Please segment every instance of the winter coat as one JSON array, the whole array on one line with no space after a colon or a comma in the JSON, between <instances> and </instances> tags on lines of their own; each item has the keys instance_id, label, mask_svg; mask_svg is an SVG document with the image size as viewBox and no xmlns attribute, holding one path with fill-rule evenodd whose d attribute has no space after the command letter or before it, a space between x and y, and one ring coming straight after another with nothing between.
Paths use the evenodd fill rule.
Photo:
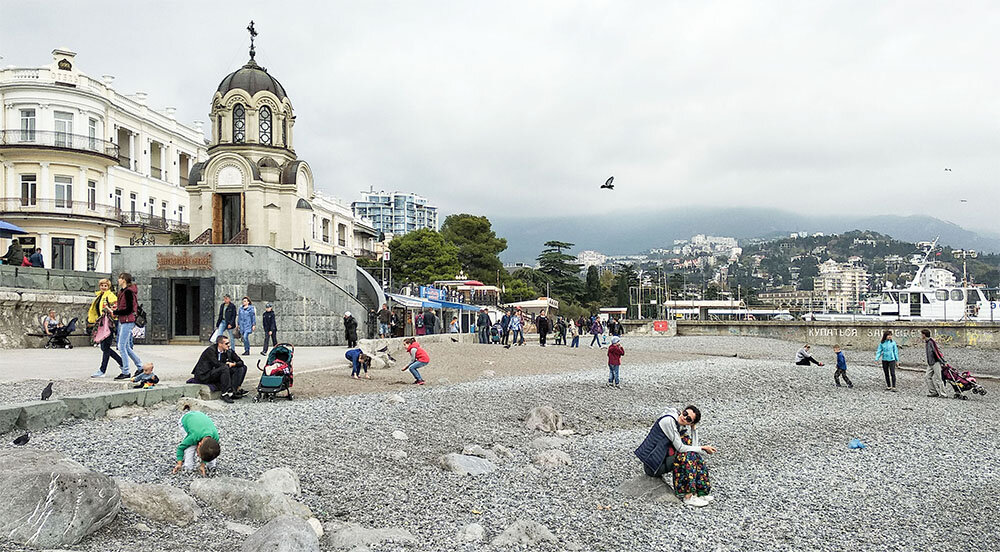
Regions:
<instances>
[{"instance_id":1,"label":"winter coat","mask_svg":"<svg viewBox=\"0 0 1000 552\"><path fill-rule=\"evenodd\" d=\"M389 324L391 320L391 311L387 308L381 308L377 314L378 322L382 324Z\"/></svg>"},{"instance_id":2,"label":"winter coat","mask_svg":"<svg viewBox=\"0 0 1000 552\"><path fill-rule=\"evenodd\" d=\"M505 314L501 317L500 322L501 328L505 331L507 331L510 325L511 317L510 315L506 314Z\"/></svg>"},{"instance_id":3,"label":"winter coat","mask_svg":"<svg viewBox=\"0 0 1000 552\"><path fill-rule=\"evenodd\" d=\"M624 356L625 352L623 348L620 344L616 343L608 346L608 361L609 365L613 365L617 366L621 364L621 357Z\"/></svg>"},{"instance_id":4,"label":"winter coat","mask_svg":"<svg viewBox=\"0 0 1000 552\"><path fill-rule=\"evenodd\" d=\"M231 362L238 366L244 364L238 355L231 349L221 353L219 352L216 344L212 344L207 347L201 355L192 372L195 379L199 381L210 381L212 378L212 372L218 368L225 366L227 369L226 363Z\"/></svg>"},{"instance_id":5,"label":"winter coat","mask_svg":"<svg viewBox=\"0 0 1000 552\"><path fill-rule=\"evenodd\" d=\"M237 312L235 304L234 305L231 301L228 306L224 303L220 304L219 314L215 325L218 326L225 320L227 327L235 327L236 324Z\"/></svg>"},{"instance_id":6,"label":"winter coat","mask_svg":"<svg viewBox=\"0 0 1000 552\"><path fill-rule=\"evenodd\" d=\"M879 343L876 353L876 360L889 361L898 361L898 348L896 343L891 339Z\"/></svg>"},{"instance_id":7,"label":"winter coat","mask_svg":"<svg viewBox=\"0 0 1000 552\"><path fill-rule=\"evenodd\" d=\"M43 257L41 253L36 252L29 256L29 261L32 267L44 268L44 264Z\"/></svg>"},{"instance_id":8,"label":"winter coat","mask_svg":"<svg viewBox=\"0 0 1000 552\"><path fill-rule=\"evenodd\" d=\"M137 294L137 286L133 283L120 292L118 296L118 307L113 312L117 316L120 323L131 323L135 322L138 307Z\"/></svg>"},{"instance_id":9,"label":"winter coat","mask_svg":"<svg viewBox=\"0 0 1000 552\"><path fill-rule=\"evenodd\" d=\"M570 337L579 337L579 329L574 321L570 321L568 328Z\"/></svg>"},{"instance_id":10,"label":"winter coat","mask_svg":"<svg viewBox=\"0 0 1000 552\"><path fill-rule=\"evenodd\" d=\"M110 306L117 301L117 296L110 289L105 292L98 290L95 293L95 299L92 303L89 309L87 318L88 324L95 324L102 314L107 310L111 310Z\"/></svg>"},{"instance_id":11,"label":"winter coat","mask_svg":"<svg viewBox=\"0 0 1000 552\"><path fill-rule=\"evenodd\" d=\"M262 316L262 323L264 332L277 332L276 321L274 312L265 310Z\"/></svg>"},{"instance_id":12,"label":"winter coat","mask_svg":"<svg viewBox=\"0 0 1000 552\"><path fill-rule=\"evenodd\" d=\"M590 333L594 335L599 335L603 333L604 329L599 319L595 319L590 328Z\"/></svg>"},{"instance_id":13,"label":"winter coat","mask_svg":"<svg viewBox=\"0 0 1000 552\"><path fill-rule=\"evenodd\" d=\"M242 334L252 333L253 328L256 324L256 311L254 305L249 305L245 307L241 306L238 310L237 323L239 329Z\"/></svg>"},{"instance_id":14,"label":"winter coat","mask_svg":"<svg viewBox=\"0 0 1000 552\"><path fill-rule=\"evenodd\" d=\"M549 333L551 328L550 323L547 317L543 316L539 316L535 321L536 328L538 333L544 335Z\"/></svg>"},{"instance_id":15,"label":"winter coat","mask_svg":"<svg viewBox=\"0 0 1000 552\"><path fill-rule=\"evenodd\" d=\"M488 312L480 312L477 318L477 323L476 321L477 326L483 328L487 328L492 325Z\"/></svg>"},{"instance_id":16,"label":"winter coat","mask_svg":"<svg viewBox=\"0 0 1000 552\"><path fill-rule=\"evenodd\" d=\"M18 266L22 264L23 256L24 258L23 250L19 242L15 242L10 245L4 257L5 264L13 266Z\"/></svg>"},{"instance_id":17,"label":"winter coat","mask_svg":"<svg viewBox=\"0 0 1000 552\"><path fill-rule=\"evenodd\" d=\"M675 454L685 452L701 452L697 431L693 427L689 429L692 445L685 445L680 437L681 431L677 420L679 413L672 408L668 413L660 418L653 424L644 442L633 452L651 472L657 470L669 456L671 452Z\"/></svg>"},{"instance_id":18,"label":"winter coat","mask_svg":"<svg viewBox=\"0 0 1000 552\"><path fill-rule=\"evenodd\" d=\"M357 341L357 334L358 322L353 316L349 316L344 319L345 338L349 341Z\"/></svg>"}]
</instances>

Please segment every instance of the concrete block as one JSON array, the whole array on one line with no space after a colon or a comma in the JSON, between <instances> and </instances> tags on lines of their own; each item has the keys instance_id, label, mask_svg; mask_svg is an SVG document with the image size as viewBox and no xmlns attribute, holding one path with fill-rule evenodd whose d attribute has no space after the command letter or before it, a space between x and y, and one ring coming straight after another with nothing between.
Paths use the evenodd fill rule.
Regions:
<instances>
[{"instance_id":1,"label":"concrete block","mask_svg":"<svg viewBox=\"0 0 1000 552\"><path fill-rule=\"evenodd\" d=\"M0 407L0 433L6 433L14 428L20 415L22 408L20 405L4 405Z\"/></svg>"},{"instance_id":2,"label":"concrete block","mask_svg":"<svg viewBox=\"0 0 1000 552\"><path fill-rule=\"evenodd\" d=\"M211 391L211 388L207 385L199 385L199 392L197 398L204 400L216 400L220 399L221 395L221 391Z\"/></svg>"},{"instance_id":3,"label":"concrete block","mask_svg":"<svg viewBox=\"0 0 1000 552\"><path fill-rule=\"evenodd\" d=\"M185 388L181 387L164 387L160 389L161 393L161 397L160 400L164 402L174 402L184 397Z\"/></svg>"},{"instance_id":4,"label":"concrete block","mask_svg":"<svg viewBox=\"0 0 1000 552\"><path fill-rule=\"evenodd\" d=\"M136 405L143 407L148 407L157 404L163 400L163 392L165 388L154 387L148 388L140 389L141 393L136 396Z\"/></svg>"},{"instance_id":5,"label":"concrete block","mask_svg":"<svg viewBox=\"0 0 1000 552\"><path fill-rule=\"evenodd\" d=\"M55 426L62 422L69 414L67 405L61 400L50 400L46 401L34 401L27 403L21 403L21 411L17 421L17 427L30 431L32 431Z\"/></svg>"},{"instance_id":6,"label":"concrete block","mask_svg":"<svg viewBox=\"0 0 1000 552\"><path fill-rule=\"evenodd\" d=\"M182 397L197 398L199 395L203 386L199 384L185 384L180 387L182 391Z\"/></svg>"},{"instance_id":7,"label":"concrete block","mask_svg":"<svg viewBox=\"0 0 1000 552\"><path fill-rule=\"evenodd\" d=\"M138 403L144 390L135 390L119 391L110 394L109 407L111 408L115 408L128 405L134 405Z\"/></svg>"},{"instance_id":8,"label":"concrete block","mask_svg":"<svg viewBox=\"0 0 1000 552\"><path fill-rule=\"evenodd\" d=\"M93 419L104 416L109 408L110 402L110 398L109 393L94 393L90 394L67 397L61 399L66 405L68 410L68 414L75 417L85 419Z\"/></svg>"}]
</instances>

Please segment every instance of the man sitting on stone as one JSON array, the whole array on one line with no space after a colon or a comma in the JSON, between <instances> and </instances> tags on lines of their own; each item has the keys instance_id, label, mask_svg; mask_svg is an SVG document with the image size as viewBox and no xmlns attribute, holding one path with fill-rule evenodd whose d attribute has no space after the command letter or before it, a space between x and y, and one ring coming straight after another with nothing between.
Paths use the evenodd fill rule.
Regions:
<instances>
[{"instance_id":1,"label":"man sitting on stone","mask_svg":"<svg viewBox=\"0 0 1000 552\"><path fill-rule=\"evenodd\" d=\"M248 393L240 388L246 375L247 367L230 347L230 339L223 335L218 336L214 345L210 345L201 355L192 373L198 382L204 384L215 384L221 392L221 400L227 403L232 403L234 399L241 398Z\"/></svg>"}]
</instances>

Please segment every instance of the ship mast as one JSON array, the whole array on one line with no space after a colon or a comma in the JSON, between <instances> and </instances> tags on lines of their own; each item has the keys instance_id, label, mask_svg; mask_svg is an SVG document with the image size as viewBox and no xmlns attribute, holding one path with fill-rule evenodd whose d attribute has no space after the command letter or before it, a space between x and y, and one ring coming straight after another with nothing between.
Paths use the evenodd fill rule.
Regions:
<instances>
[{"instance_id":1,"label":"ship mast","mask_svg":"<svg viewBox=\"0 0 1000 552\"><path fill-rule=\"evenodd\" d=\"M935 237L930 247L926 252L923 260L918 265L918 269L913 278L909 286L910 287L918 287L921 278L926 268L930 264L929 257L936 247L939 237Z\"/></svg>"}]
</instances>

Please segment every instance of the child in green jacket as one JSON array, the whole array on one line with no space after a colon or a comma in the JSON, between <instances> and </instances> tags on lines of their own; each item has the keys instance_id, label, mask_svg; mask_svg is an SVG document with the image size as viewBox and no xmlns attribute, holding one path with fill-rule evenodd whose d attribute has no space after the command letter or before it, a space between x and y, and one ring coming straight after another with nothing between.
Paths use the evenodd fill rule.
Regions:
<instances>
[{"instance_id":1,"label":"child in green jacket","mask_svg":"<svg viewBox=\"0 0 1000 552\"><path fill-rule=\"evenodd\" d=\"M176 464L172 473L176 473L183 468L187 471L194 470L196 462L202 476L207 475L205 467L214 468L216 464L216 460L220 453L219 437L218 432L212 420L203 412L191 411L184 414L179 422L181 429L185 432L185 436L176 449Z\"/></svg>"}]
</instances>

